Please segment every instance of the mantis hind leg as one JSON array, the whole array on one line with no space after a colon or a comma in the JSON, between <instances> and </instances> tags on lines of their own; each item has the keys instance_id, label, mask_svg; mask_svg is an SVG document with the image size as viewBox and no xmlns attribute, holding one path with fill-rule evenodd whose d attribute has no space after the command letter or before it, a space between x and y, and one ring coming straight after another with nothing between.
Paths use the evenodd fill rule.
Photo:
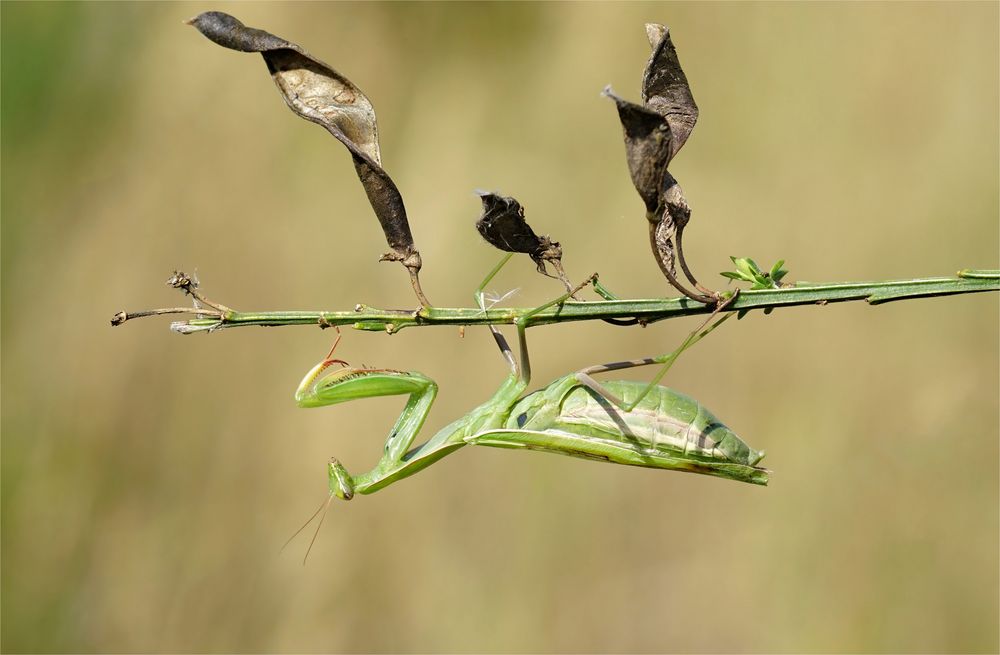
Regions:
<instances>
[{"instance_id":1,"label":"mantis hind leg","mask_svg":"<svg viewBox=\"0 0 1000 655\"><path fill-rule=\"evenodd\" d=\"M678 226L676 234L677 255L677 259L684 274L687 278L695 287L701 293L713 298L718 298L718 293L707 288L699 283L690 270L687 264L683 253L682 238L685 225Z\"/></svg>"},{"instance_id":2,"label":"mantis hind leg","mask_svg":"<svg viewBox=\"0 0 1000 655\"><path fill-rule=\"evenodd\" d=\"M738 295L738 292L719 304L704 322L687 336L678 348L669 353L655 357L630 360L592 366L577 372L576 377L579 383L589 388L625 412L630 412L656 387L682 353L730 318L732 314L727 314L713 321L719 313L731 304ZM662 364L661 368L648 384L632 402L626 402L610 391L593 378L594 374L651 365Z\"/></svg>"}]
</instances>

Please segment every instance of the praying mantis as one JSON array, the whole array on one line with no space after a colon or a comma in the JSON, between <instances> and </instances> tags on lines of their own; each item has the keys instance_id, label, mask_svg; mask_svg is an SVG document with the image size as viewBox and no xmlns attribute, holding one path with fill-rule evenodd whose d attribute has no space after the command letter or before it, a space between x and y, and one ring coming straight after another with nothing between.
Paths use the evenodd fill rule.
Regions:
<instances>
[{"instance_id":1,"label":"praying mantis","mask_svg":"<svg viewBox=\"0 0 1000 655\"><path fill-rule=\"evenodd\" d=\"M408 401L386 440L383 454L376 466L366 473L351 475L335 457L328 462L329 494L348 501L356 494L370 494L418 472L466 445L541 451L621 464L705 474L766 486L769 470L757 466L765 454L750 447L696 400L657 384L678 356L732 315L728 313L710 326L714 313L673 352L660 356L593 366L565 376L526 396L531 376L524 323L534 314L568 300L577 289L539 307L516 323L519 351L517 359L502 333L493 324L488 326L511 372L490 399L450 424L417 448L411 448L437 395L437 384L421 373L351 366L333 356L337 342L328 355L305 375L294 396L300 407L321 407L363 398L408 394ZM594 374L661 363L660 373L649 384L627 381L596 382ZM509 254L492 270L474 294L479 307L484 310L484 288L510 258ZM335 363L342 367L326 374Z\"/></svg>"}]
</instances>

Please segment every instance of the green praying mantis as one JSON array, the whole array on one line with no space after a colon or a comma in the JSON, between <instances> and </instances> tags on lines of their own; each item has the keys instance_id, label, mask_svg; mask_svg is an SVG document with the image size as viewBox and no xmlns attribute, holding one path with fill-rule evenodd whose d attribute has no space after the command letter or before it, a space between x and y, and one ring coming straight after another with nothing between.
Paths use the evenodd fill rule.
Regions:
<instances>
[{"instance_id":1,"label":"green praying mantis","mask_svg":"<svg viewBox=\"0 0 1000 655\"><path fill-rule=\"evenodd\" d=\"M766 486L769 470L757 466L765 454L750 447L696 400L657 384L679 355L725 321L730 313L712 323L714 313L673 352L660 356L593 366L562 377L525 396L531 376L524 322L534 314L568 300L581 286L533 310L516 324L520 355L516 357L502 333L493 325L488 326L511 372L490 399L450 424L418 447L412 447L438 392L436 383L421 373L354 367L333 356L340 335L328 355L305 375L294 396L300 407L321 407L363 398L408 394L408 401L386 440L381 460L368 472L352 476L335 457L328 462L329 496L349 500L356 494L370 494L426 468L443 457L467 445L541 451L627 465L705 474ZM630 381L596 382L594 374L661 363L662 368L649 384ZM509 254L488 274L474 294L479 308L485 311L484 289L509 259ZM334 364L341 367L327 372Z\"/></svg>"}]
</instances>

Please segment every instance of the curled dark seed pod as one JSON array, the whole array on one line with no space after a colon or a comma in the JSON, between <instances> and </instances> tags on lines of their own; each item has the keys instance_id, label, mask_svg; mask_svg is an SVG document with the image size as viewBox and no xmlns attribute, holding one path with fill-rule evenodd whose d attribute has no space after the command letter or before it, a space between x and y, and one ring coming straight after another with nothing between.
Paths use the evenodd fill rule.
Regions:
<instances>
[{"instance_id":1,"label":"curled dark seed pod","mask_svg":"<svg viewBox=\"0 0 1000 655\"><path fill-rule=\"evenodd\" d=\"M607 87L603 94L615 101L623 129L627 162L633 183L646 207L646 217L650 224L650 238L654 257L670 284L686 295L701 302L714 302L715 295L700 285L691 273L684 259L682 240L683 231L690 218L691 211L680 186L668 171L669 164L687 140L698 118L698 110L666 27L658 24L647 24L646 29L652 52L643 75L641 105L619 98ZM677 280L676 265L678 259L685 276L698 291L691 291Z\"/></svg>"},{"instance_id":2,"label":"curled dark seed pod","mask_svg":"<svg viewBox=\"0 0 1000 655\"><path fill-rule=\"evenodd\" d=\"M495 247L507 252L522 253L529 255L536 264L538 271L543 274L549 275L545 267L545 262L551 263L559 274L560 279L564 277L561 264L562 249L559 243L553 241L546 235L538 236L527 223L524 217L524 209L516 199L487 192L478 192L482 201L482 214L476 223L477 229L486 241Z\"/></svg>"},{"instance_id":3,"label":"curled dark seed pod","mask_svg":"<svg viewBox=\"0 0 1000 655\"><path fill-rule=\"evenodd\" d=\"M666 27L658 24L646 24L646 30L653 51L644 72L642 87L643 105L630 102L616 95L607 86L603 93L615 102L624 131L627 161L634 185L645 203L650 220L657 221L664 208L662 194L677 181L668 180L667 167L688 138L697 120L698 110Z\"/></svg>"},{"instance_id":4,"label":"curled dark seed pod","mask_svg":"<svg viewBox=\"0 0 1000 655\"><path fill-rule=\"evenodd\" d=\"M646 24L647 36L653 51L645 69L642 86L642 99L649 108L663 116L669 122L671 137L671 153L669 159L673 158L687 140L698 118L698 109L693 97L686 77L680 65L676 50L671 40L669 31L665 26L658 24Z\"/></svg>"},{"instance_id":5,"label":"curled dark seed pod","mask_svg":"<svg viewBox=\"0 0 1000 655\"><path fill-rule=\"evenodd\" d=\"M415 290L423 305L428 304L420 289L417 274L421 266L420 256L414 244L401 194L381 164L375 112L370 101L358 87L331 67L310 55L298 45L259 29L247 27L237 19L225 13L212 11L203 13L188 21L210 40L224 47L243 52L255 52L261 54L282 97L291 110L301 117L323 127L350 151L357 173L392 251L382 256L382 260L400 261L409 269Z\"/></svg>"},{"instance_id":6,"label":"curled dark seed pod","mask_svg":"<svg viewBox=\"0 0 1000 655\"><path fill-rule=\"evenodd\" d=\"M627 163L634 186L645 204L649 215L657 214L664 180L672 151L670 127L664 117L644 106L629 102L616 95L607 87L602 93L613 100L616 104L624 133Z\"/></svg>"}]
</instances>

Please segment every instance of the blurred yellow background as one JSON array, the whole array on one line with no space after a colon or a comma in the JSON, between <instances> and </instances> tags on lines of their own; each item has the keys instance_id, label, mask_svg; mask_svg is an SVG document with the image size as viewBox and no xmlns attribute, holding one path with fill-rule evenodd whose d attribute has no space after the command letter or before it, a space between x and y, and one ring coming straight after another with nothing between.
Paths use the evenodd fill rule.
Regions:
<instances>
[{"instance_id":1,"label":"blurred yellow background","mask_svg":"<svg viewBox=\"0 0 1000 655\"><path fill-rule=\"evenodd\" d=\"M306 536L279 554L280 546L326 496L325 461L336 454L353 473L372 466L404 401L392 397L303 412L291 400L298 379L325 353L334 335L314 328L242 329L189 337L171 334L165 318L108 327L113 312L184 303L162 283L175 268L199 273L206 295L239 309L348 309L356 303L408 308L414 301L402 267L375 261L386 246L343 146L284 107L259 56L223 50L180 21L215 8L298 43L360 85L377 108L384 164L402 191L424 263L423 289L440 306L469 306L473 287L498 257L474 231L479 187L517 196L534 228L561 241L574 279L596 271L621 296L652 297L670 294L648 250L643 207L628 178L618 118L603 86L636 101L648 51L643 22L668 23L702 114L693 136L672 167L694 210L685 245L696 274L719 288L731 255L786 261L790 280L865 280L947 275L963 267L998 268L998 4L248 4L2 3L2 448L3 651L81 651L997 651L998 635L998 295L789 309L728 324L679 362L665 382L701 400L755 447L767 449L772 485L762 489L717 479L471 447L380 493L333 505L305 568ZM488 398L505 372L485 329L409 329L396 336L348 331L337 354L357 363L423 371L442 386L426 435ZM675 320L645 329L574 323L531 331L536 384L593 363L668 352L694 324ZM536 305L559 291L524 259L509 267L492 290L521 289L509 304Z\"/></svg>"}]
</instances>

